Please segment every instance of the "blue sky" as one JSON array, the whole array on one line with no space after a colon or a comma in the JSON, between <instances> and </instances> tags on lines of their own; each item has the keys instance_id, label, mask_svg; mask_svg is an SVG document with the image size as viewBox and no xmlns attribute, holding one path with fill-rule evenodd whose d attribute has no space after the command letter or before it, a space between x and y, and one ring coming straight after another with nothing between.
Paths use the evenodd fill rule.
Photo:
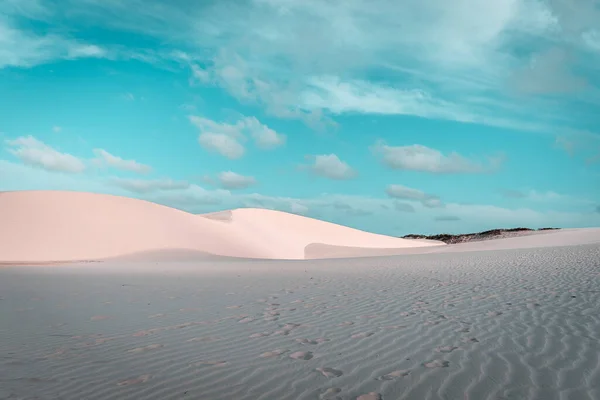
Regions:
<instances>
[{"instance_id":1,"label":"blue sky","mask_svg":"<svg viewBox=\"0 0 600 400\"><path fill-rule=\"evenodd\" d=\"M595 0L460 0L455 1L319 0L160 1L156 0L5 0L0 5L0 190L54 189L91 191L143 198L196 213L246 206L280 209L384 234L463 232L502 227L600 227L600 2Z\"/></svg>"}]
</instances>

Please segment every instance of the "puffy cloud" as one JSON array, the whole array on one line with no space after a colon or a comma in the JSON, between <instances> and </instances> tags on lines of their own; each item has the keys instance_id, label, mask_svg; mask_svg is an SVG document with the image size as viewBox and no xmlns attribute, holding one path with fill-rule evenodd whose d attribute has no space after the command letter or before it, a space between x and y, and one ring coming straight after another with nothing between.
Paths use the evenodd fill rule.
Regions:
<instances>
[{"instance_id":1,"label":"puffy cloud","mask_svg":"<svg viewBox=\"0 0 600 400\"><path fill-rule=\"evenodd\" d=\"M419 201L424 207L431 208L436 208L443 207L443 203L441 201L438 196L432 195L419 190L396 184L392 184L387 186L385 191L388 196L397 199L402 199L406 200Z\"/></svg>"},{"instance_id":2,"label":"puffy cloud","mask_svg":"<svg viewBox=\"0 0 600 400\"><path fill-rule=\"evenodd\" d=\"M339 159L338 155L332 154L324 155L308 156L315 160L309 167L311 171L315 174L329 179L338 180L346 180L355 178L357 175L357 171L351 167L345 162Z\"/></svg>"},{"instance_id":3,"label":"puffy cloud","mask_svg":"<svg viewBox=\"0 0 600 400\"><path fill-rule=\"evenodd\" d=\"M418 144L406 146L390 146L381 140L376 142L372 149L375 154L380 157L383 164L392 169L403 170L408 170L441 174L480 173L490 172L496 170L503 160L500 158L491 159L487 165L468 159L457 153L453 152L447 155L437 150Z\"/></svg>"},{"instance_id":4,"label":"puffy cloud","mask_svg":"<svg viewBox=\"0 0 600 400\"><path fill-rule=\"evenodd\" d=\"M254 140L258 147L265 150L279 147L285 143L285 136L275 131L262 123L254 117L245 117L240 119L235 123L217 122L206 118L195 116L190 116L190 121L201 131L198 140L201 146L209 150L214 151L230 159L240 159L245 153L245 148L242 143L246 141L246 134L250 135Z\"/></svg>"},{"instance_id":5,"label":"puffy cloud","mask_svg":"<svg viewBox=\"0 0 600 400\"><path fill-rule=\"evenodd\" d=\"M41 141L31 136L19 137L13 140L6 140L6 144L10 147L9 152L19 158L23 163L50 171L59 172L78 173L83 172L86 168L85 163L79 158L73 155L67 153L63 153L55 149Z\"/></svg>"},{"instance_id":6,"label":"puffy cloud","mask_svg":"<svg viewBox=\"0 0 600 400\"><path fill-rule=\"evenodd\" d=\"M230 159L239 159L245 154L245 148L238 140L222 133L204 132L200 134L198 140L200 145L208 150L217 152L222 155Z\"/></svg>"}]
</instances>

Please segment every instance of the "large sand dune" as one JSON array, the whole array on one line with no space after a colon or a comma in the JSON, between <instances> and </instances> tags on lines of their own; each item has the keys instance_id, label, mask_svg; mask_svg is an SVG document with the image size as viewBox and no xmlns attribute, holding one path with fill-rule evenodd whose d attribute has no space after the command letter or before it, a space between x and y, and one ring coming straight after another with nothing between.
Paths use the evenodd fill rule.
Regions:
<instances>
[{"instance_id":1,"label":"large sand dune","mask_svg":"<svg viewBox=\"0 0 600 400\"><path fill-rule=\"evenodd\" d=\"M374 249L436 246L444 244L409 240L370 233L314 219L277 211L258 209L239 209L200 216L141 200L108 195L78 192L48 191L1 192L0 200L0 262L41 262L103 259L147 253L182 251L230 257L277 259L304 259L306 246L316 243L328 245Z\"/></svg>"}]
</instances>

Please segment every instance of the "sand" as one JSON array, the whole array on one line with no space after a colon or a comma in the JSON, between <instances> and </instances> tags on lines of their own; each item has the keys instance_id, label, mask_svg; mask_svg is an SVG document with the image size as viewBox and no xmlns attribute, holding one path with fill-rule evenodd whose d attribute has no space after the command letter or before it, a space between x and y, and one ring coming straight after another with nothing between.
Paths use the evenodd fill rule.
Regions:
<instances>
[{"instance_id":1,"label":"sand","mask_svg":"<svg viewBox=\"0 0 600 400\"><path fill-rule=\"evenodd\" d=\"M212 399L512 399L600 399L600 243L568 246L439 253L370 258L294 261L229 260L164 262L120 261L28 267L19 266L0 268L0 399Z\"/></svg>"},{"instance_id":2,"label":"sand","mask_svg":"<svg viewBox=\"0 0 600 400\"><path fill-rule=\"evenodd\" d=\"M341 232L349 229L295 216L288 217L300 233L293 239L301 245L294 248L286 230L275 225L290 214L246 211L197 216L135 200L132 204L120 198L113 203L95 195L78 197L83 205L71 204L73 213L88 220L87 229L62 214L58 217L33 211L29 214L15 206L11 222L27 218L42 231L15 225L20 238L44 238L60 248L36 247L37 258L46 262L28 262L0 267L0 399L57 399L242 400L299 399L386 400L395 399L464 400L533 399L545 400L600 399L600 228L551 231L527 236L444 246L413 247L403 241L400 249L362 232L348 233L346 242L318 243L324 238L310 231L316 227ZM145 232L154 247L144 248L146 241L119 233L126 244L90 245L86 240L69 237L88 251L111 250L115 256L98 262L50 262L47 255L78 255L77 251L61 245L74 227L89 237L118 228L136 233L140 222L150 231L167 221L178 224L173 238ZM239 240L259 222L267 238L282 247L269 255L284 254L335 258L282 260L231 257L242 253L265 257L261 242ZM122 211L124 202L142 208L133 214L149 221L105 222L87 209L93 197L99 206ZM194 235L206 234L206 241L187 248L157 245L184 243L184 231ZM71 228L39 225L40 220L55 223L65 217ZM48 202L54 211L62 210L63 199L59 194ZM27 196L29 206L39 206L36 196ZM11 253L23 261L23 246ZM360 236L370 240L370 248L361 247ZM228 258L215 254L214 250L231 251ZM222 244L220 234L233 239Z\"/></svg>"},{"instance_id":3,"label":"sand","mask_svg":"<svg viewBox=\"0 0 600 400\"><path fill-rule=\"evenodd\" d=\"M264 259L305 259L305 247L314 243L338 246L374 248L394 248L444 246L442 242L414 241L370 233L306 217L278 211L251 208L232 210L205 215L196 215L146 201L116 196L79 192L51 191L0 192L0 262L5 264L26 262L47 263L67 261L97 260L119 257L138 256L142 253L194 252L198 255Z\"/></svg>"}]
</instances>

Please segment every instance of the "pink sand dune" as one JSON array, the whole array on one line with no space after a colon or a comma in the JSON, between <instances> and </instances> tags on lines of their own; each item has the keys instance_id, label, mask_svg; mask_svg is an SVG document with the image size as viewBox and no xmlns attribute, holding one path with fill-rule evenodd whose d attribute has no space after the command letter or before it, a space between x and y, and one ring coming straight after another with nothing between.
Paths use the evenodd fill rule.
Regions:
<instances>
[{"instance_id":1,"label":"pink sand dune","mask_svg":"<svg viewBox=\"0 0 600 400\"><path fill-rule=\"evenodd\" d=\"M408 240L370 233L314 219L282 212L262 209L240 209L203 215L196 215L146 201L110 195L60 191L21 191L0 193L0 262L35 262L93 260L160 251L183 250L218 256L273 259L305 259L305 247L313 243L366 248L396 248L425 247L444 244Z\"/></svg>"}]
</instances>

